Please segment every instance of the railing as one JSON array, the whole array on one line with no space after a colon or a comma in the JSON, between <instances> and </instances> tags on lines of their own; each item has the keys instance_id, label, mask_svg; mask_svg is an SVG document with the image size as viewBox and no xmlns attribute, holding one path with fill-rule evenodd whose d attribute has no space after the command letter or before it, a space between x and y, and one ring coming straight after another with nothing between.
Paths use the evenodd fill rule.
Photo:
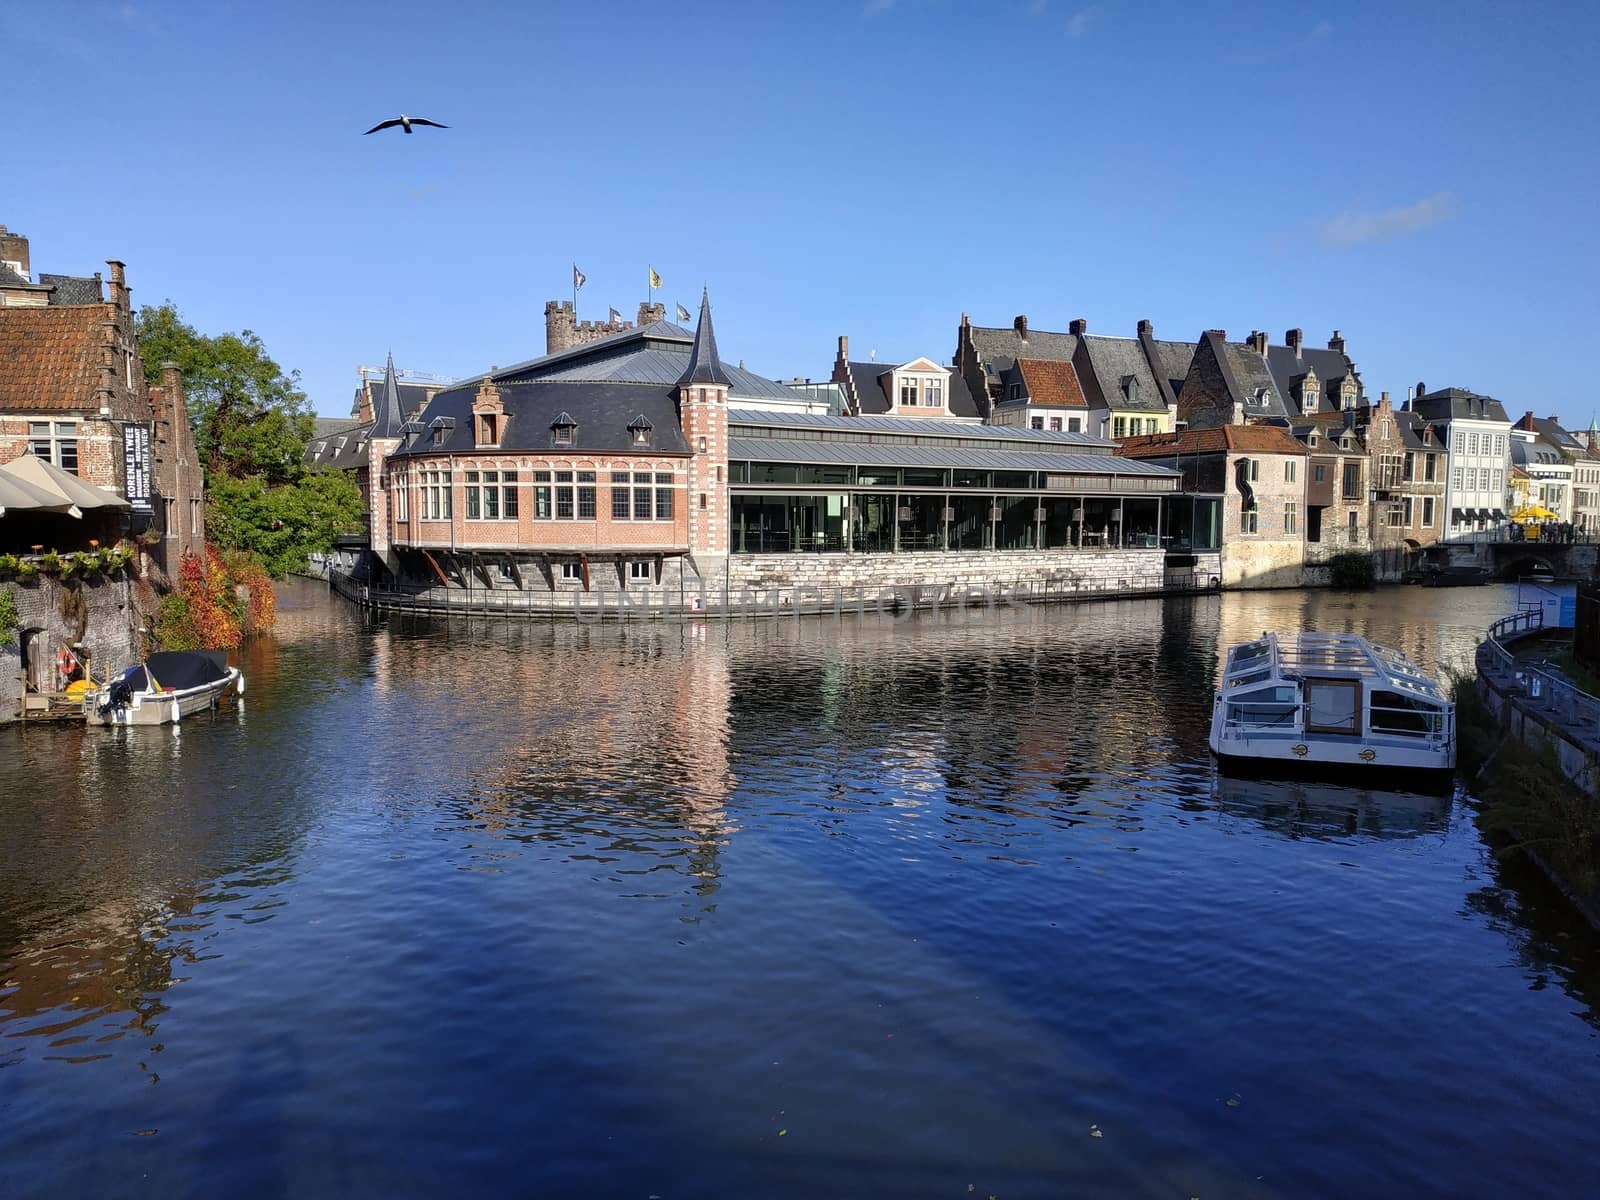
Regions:
<instances>
[{"instance_id":1,"label":"railing","mask_svg":"<svg viewBox=\"0 0 1600 1200\"><path fill-rule=\"evenodd\" d=\"M1205 572L1166 572L1109 579L1083 579L1069 573L968 585L945 582L862 584L844 586L735 584L726 577L703 581L683 580L674 588L525 591L513 588L380 585L360 581L334 567L326 576L335 593L372 609L441 615L543 617L565 617L587 622L633 618L705 619L882 613L900 615L935 609L964 609L1089 600L1133 599L1215 592L1219 586L1216 576Z\"/></svg>"},{"instance_id":2,"label":"railing","mask_svg":"<svg viewBox=\"0 0 1600 1200\"><path fill-rule=\"evenodd\" d=\"M1557 670L1549 670L1517 660L1503 643L1543 631L1543 611L1534 607L1498 620L1489 627L1488 635L1478 649L1476 661L1480 676L1488 678L1499 692L1524 698L1544 716L1561 724L1582 730L1593 736L1600 736L1600 699L1580 689Z\"/></svg>"}]
</instances>

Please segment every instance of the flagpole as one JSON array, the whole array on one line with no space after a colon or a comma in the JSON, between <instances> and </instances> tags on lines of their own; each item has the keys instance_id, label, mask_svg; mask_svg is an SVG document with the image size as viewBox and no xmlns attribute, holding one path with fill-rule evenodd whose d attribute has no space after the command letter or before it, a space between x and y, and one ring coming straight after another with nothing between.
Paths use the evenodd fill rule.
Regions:
<instances>
[{"instance_id":1,"label":"flagpole","mask_svg":"<svg viewBox=\"0 0 1600 1200\"><path fill-rule=\"evenodd\" d=\"M577 318L577 310L578 290L577 278L578 272L574 261L572 265L573 301L573 315L575 323Z\"/></svg>"}]
</instances>

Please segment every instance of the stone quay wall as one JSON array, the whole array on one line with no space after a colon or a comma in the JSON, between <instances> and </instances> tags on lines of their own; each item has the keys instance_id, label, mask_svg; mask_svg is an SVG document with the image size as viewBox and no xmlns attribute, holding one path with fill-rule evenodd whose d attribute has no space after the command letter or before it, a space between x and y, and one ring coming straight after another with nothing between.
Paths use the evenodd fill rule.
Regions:
<instances>
[{"instance_id":1,"label":"stone quay wall","mask_svg":"<svg viewBox=\"0 0 1600 1200\"><path fill-rule=\"evenodd\" d=\"M27 680L39 691L57 691L64 683L55 663L63 646L70 647L99 680L108 668L117 671L139 660L141 618L133 592L134 583L126 571L112 575L62 583L59 579L43 576L0 583L0 587L15 593L20 622L10 645L0 649L0 723L16 719Z\"/></svg>"}]
</instances>

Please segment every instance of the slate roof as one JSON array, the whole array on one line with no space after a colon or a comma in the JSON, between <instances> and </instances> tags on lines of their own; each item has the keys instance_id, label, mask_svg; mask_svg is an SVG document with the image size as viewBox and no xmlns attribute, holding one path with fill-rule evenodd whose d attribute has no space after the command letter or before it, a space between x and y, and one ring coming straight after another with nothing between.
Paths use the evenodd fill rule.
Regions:
<instances>
[{"instance_id":1,"label":"slate roof","mask_svg":"<svg viewBox=\"0 0 1600 1200\"><path fill-rule=\"evenodd\" d=\"M1175 399L1179 394L1195 353L1195 343L1152 339L1150 343L1156 358L1156 367L1168 383Z\"/></svg>"},{"instance_id":2,"label":"slate roof","mask_svg":"<svg viewBox=\"0 0 1600 1200\"><path fill-rule=\"evenodd\" d=\"M1451 387L1428 392L1412 401L1412 408L1427 419L1445 422L1454 419L1489 421L1510 423L1510 419L1498 400L1463 389Z\"/></svg>"},{"instance_id":3,"label":"slate roof","mask_svg":"<svg viewBox=\"0 0 1600 1200\"><path fill-rule=\"evenodd\" d=\"M1530 466L1544 468L1564 465L1565 460L1559 449L1545 443L1515 437L1511 439L1511 459L1514 464L1526 468Z\"/></svg>"},{"instance_id":4,"label":"slate roof","mask_svg":"<svg viewBox=\"0 0 1600 1200\"><path fill-rule=\"evenodd\" d=\"M52 305L73 305L104 303L101 280L98 276L82 277L42 273L38 276L40 283L52 289L47 302Z\"/></svg>"},{"instance_id":5,"label":"slate roof","mask_svg":"<svg viewBox=\"0 0 1600 1200\"><path fill-rule=\"evenodd\" d=\"M693 343L688 363L679 384L703 384L731 386L731 380L724 370L717 349L708 294L708 290L704 290Z\"/></svg>"},{"instance_id":6,"label":"slate roof","mask_svg":"<svg viewBox=\"0 0 1600 1200\"><path fill-rule=\"evenodd\" d=\"M1164 413L1167 408L1163 393L1157 381L1143 347L1138 339L1086 334L1080 338L1093 378L1092 387L1109 408Z\"/></svg>"},{"instance_id":7,"label":"slate roof","mask_svg":"<svg viewBox=\"0 0 1600 1200\"><path fill-rule=\"evenodd\" d=\"M576 454L617 451L637 454L627 427L641 414L651 422L654 432L650 453L687 454L688 448L679 423L675 387L633 384L577 384L542 381L496 383L506 416L499 451L558 451ZM496 453L475 447L471 405L480 381L474 380L437 393L418 419L426 426L439 417L454 417L454 428L446 431L443 443L435 444L431 433L421 434L395 452L399 455L422 455L438 453ZM571 446L554 447L551 423L561 412L569 412L577 423Z\"/></svg>"},{"instance_id":8,"label":"slate roof","mask_svg":"<svg viewBox=\"0 0 1600 1200\"><path fill-rule=\"evenodd\" d=\"M95 396L99 381L103 332L99 326L106 318L106 306L0 307L0 411L19 412L95 409Z\"/></svg>"},{"instance_id":9,"label":"slate roof","mask_svg":"<svg viewBox=\"0 0 1600 1200\"><path fill-rule=\"evenodd\" d=\"M1302 346L1299 358L1291 347L1268 344L1266 362L1280 394L1292 412L1301 412L1301 405L1297 401L1301 385L1309 371L1314 371L1318 382L1316 403L1310 412L1338 412L1341 406L1337 399L1329 396L1327 385L1353 374L1351 362L1343 352ZM1364 395L1357 375L1357 405L1361 403Z\"/></svg>"},{"instance_id":10,"label":"slate roof","mask_svg":"<svg viewBox=\"0 0 1600 1200\"><path fill-rule=\"evenodd\" d=\"M523 361L504 368L495 368L489 373L496 382L509 381L516 382L548 377L565 364L598 357L630 347L636 342L641 347L679 347L686 355L694 339L692 332L672 322L661 320L641 327L627 329L566 349Z\"/></svg>"},{"instance_id":11,"label":"slate roof","mask_svg":"<svg viewBox=\"0 0 1600 1200\"><path fill-rule=\"evenodd\" d=\"M316 417L314 423L313 440L321 439L348 432L354 432L365 428L364 424L345 418Z\"/></svg>"},{"instance_id":12,"label":"slate roof","mask_svg":"<svg viewBox=\"0 0 1600 1200\"><path fill-rule=\"evenodd\" d=\"M1177 434L1167 433L1119 439L1118 455L1129 458L1161 458L1187 454L1238 452L1306 456L1308 449L1282 427L1262 425L1227 425L1213 428L1186 429Z\"/></svg>"},{"instance_id":13,"label":"slate roof","mask_svg":"<svg viewBox=\"0 0 1600 1200\"><path fill-rule=\"evenodd\" d=\"M368 437L397 438L401 436L401 427L406 418L391 352L387 359L382 393L374 397L374 422Z\"/></svg>"},{"instance_id":14,"label":"slate roof","mask_svg":"<svg viewBox=\"0 0 1600 1200\"><path fill-rule=\"evenodd\" d=\"M545 369L531 368L520 376L518 381L533 381L649 383L674 386L682 376L688 359L687 348L652 348L640 346L593 358L582 358ZM739 367L723 363L723 369L730 379L729 398L743 397L780 399L793 404L796 398L792 390L779 383Z\"/></svg>"},{"instance_id":15,"label":"slate roof","mask_svg":"<svg viewBox=\"0 0 1600 1200\"><path fill-rule=\"evenodd\" d=\"M980 469L1091 473L1112 476L1162 476L1178 474L1170 468L1120 458L1114 455L1074 452L1067 448L1052 450L927 445L919 443L871 443L731 437L729 460L894 466L959 467Z\"/></svg>"},{"instance_id":16,"label":"slate roof","mask_svg":"<svg viewBox=\"0 0 1600 1200\"><path fill-rule=\"evenodd\" d=\"M1585 448L1583 443L1566 430L1553 418L1536 418L1528 414L1516 424L1518 428L1528 429L1539 434L1546 441L1575 456L1583 456Z\"/></svg>"},{"instance_id":17,"label":"slate roof","mask_svg":"<svg viewBox=\"0 0 1600 1200\"><path fill-rule=\"evenodd\" d=\"M418 412L425 405L429 390L437 390L438 385L411 383L399 378L398 386L402 412L408 415ZM363 380L355 392L351 410L351 417L358 417L361 411L363 398L368 388L372 389L373 411L381 407L383 380Z\"/></svg>"},{"instance_id":18,"label":"slate roof","mask_svg":"<svg viewBox=\"0 0 1600 1200\"><path fill-rule=\"evenodd\" d=\"M1394 414L1401 433L1403 442L1407 449L1440 452L1445 451L1446 448L1436 429L1431 439L1423 439L1423 431L1429 422L1418 413L1408 410L1398 410Z\"/></svg>"},{"instance_id":19,"label":"slate roof","mask_svg":"<svg viewBox=\"0 0 1600 1200\"><path fill-rule=\"evenodd\" d=\"M889 413L893 407L885 387L884 377L904 364L849 361L847 365L856 401L860 406L860 415L883 415ZM942 368L946 376L946 406L954 416L977 418L980 414L965 381L954 368ZM730 401L736 397L738 393L730 391Z\"/></svg>"},{"instance_id":20,"label":"slate roof","mask_svg":"<svg viewBox=\"0 0 1600 1200\"><path fill-rule=\"evenodd\" d=\"M1223 374L1228 379L1233 397L1244 405L1246 418L1288 421L1290 412L1266 362L1251 345L1224 341L1208 332L1206 336L1216 350Z\"/></svg>"},{"instance_id":21,"label":"slate roof","mask_svg":"<svg viewBox=\"0 0 1600 1200\"><path fill-rule=\"evenodd\" d=\"M1025 338L1013 327L992 327L969 326L973 346L982 360L993 365L996 371L1009 367L1019 356L1044 360L1071 361L1076 350L1077 338L1074 334L1029 329Z\"/></svg>"},{"instance_id":22,"label":"slate roof","mask_svg":"<svg viewBox=\"0 0 1600 1200\"><path fill-rule=\"evenodd\" d=\"M1023 358L1018 358L1015 365L1025 395L1031 404L1040 406L1087 409L1087 402L1072 362Z\"/></svg>"}]
</instances>

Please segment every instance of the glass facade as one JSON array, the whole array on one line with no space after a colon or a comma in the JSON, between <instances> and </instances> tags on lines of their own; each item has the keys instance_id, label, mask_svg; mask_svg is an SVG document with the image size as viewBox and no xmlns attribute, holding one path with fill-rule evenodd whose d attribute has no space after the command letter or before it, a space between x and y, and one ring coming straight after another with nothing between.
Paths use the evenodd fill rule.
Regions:
<instances>
[{"instance_id":1,"label":"glass facade","mask_svg":"<svg viewBox=\"0 0 1600 1200\"><path fill-rule=\"evenodd\" d=\"M1040 472L950 468L822 466L773 462L730 463L730 480L744 487L730 495L730 547L734 553L840 552L870 553L1107 548L1217 549L1220 545L1220 499L1170 493L1111 495L1062 494L1056 490L1064 477ZM1092 487L1095 477L1072 477L1071 484Z\"/></svg>"}]
</instances>

